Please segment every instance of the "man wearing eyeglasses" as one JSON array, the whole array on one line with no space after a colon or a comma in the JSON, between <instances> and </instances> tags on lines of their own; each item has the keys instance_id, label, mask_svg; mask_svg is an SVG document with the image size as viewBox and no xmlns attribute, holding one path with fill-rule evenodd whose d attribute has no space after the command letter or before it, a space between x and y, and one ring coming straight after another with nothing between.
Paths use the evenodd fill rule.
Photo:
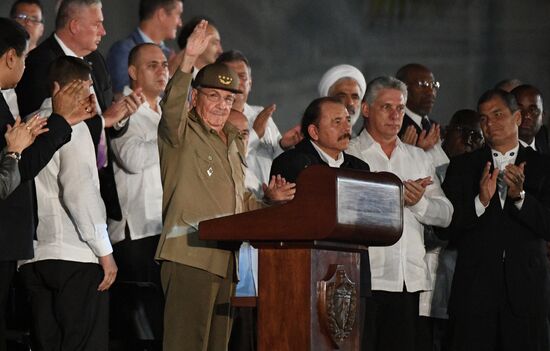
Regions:
<instances>
[{"instance_id":1,"label":"man wearing eyeglasses","mask_svg":"<svg viewBox=\"0 0 550 351\"><path fill-rule=\"evenodd\" d=\"M433 73L425 66L415 63L411 63L400 68L396 74L396 78L402 81L407 85L408 97L405 114L399 136L402 141L409 144L415 145L425 150L432 159L436 168L439 177L442 179L442 175L449 160L441 148L440 131L440 125L428 117L431 112L436 99L440 84L434 77Z\"/></svg>"},{"instance_id":2,"label":"man wearing eyeglasses","mask_svg":"<svg viewBox=\"0 0 550 351\"><path fill-rule=\"evenodd\" d=\"M524 84L514 88L511 92L515 97L518 103L521 113L522 120L519 129L519 142L525 147L529 147L538 152L544 154L550 154L550 149L548 143L548 138L547 133L540 133L543 125L543 117L544 113L543 108L543 101L541 92L535 87L531 85Z\"/></svg>"},{"instance_id":3,"label":"man wearing eyeglasses","mask_svg":"<svg viewBox=\"0 0 550 351\"><path fill-rule=\"evenodd\" d=\"M484 141L480 123L480 116L475 110L463 109L454 113L448 125L445 130L445 136L441 146L449 158L451 158L465 153L474 151L482 147Z\"/></svg>"},{"instance_id":4,"label":"man wearing eyeglasses","mask_svg":"<svg viewBox=\"0 0 550 351\"><path fill-rule=\"evenodd\" d=\"M10 17L20 23L30 35L29 46L29 51L33 50L42 36L44 31L43 10L40 0L16 0L13 4L10 13Z\"/></svg>"},{"instance_id":5,"label":"man wearing eyeglasses","mask_svg":"<svg viewBox=\"0 0 550 351\"><path fill-rule=\"evenodd\" d=\"M157 259L162 261L161 279L166 298L163 349L167 351L204 350L226 350L231 329L230 299L234 292L234 278L235 261L233 252L215 242L199 240L198 225L200 221L216 217L238 213L264 206L245 188L244 180L246 163L245 146L238 130L226 122L237 93L240 93L238 75L225 64L210 64L201 69L193 82L190 107L188 99L193 69L197 59L207 48L213 35L207 33L208 22L203 20L196 27L187 41L182 63L167 86L165 97L161 105L163 111L158 130L161 179L163 186L163 229L156 255ZM289 184L279 177L264 188L264 195L271 201L283 201L292 199L295 191L294 184Z\"/></svg>"}]
</instances>

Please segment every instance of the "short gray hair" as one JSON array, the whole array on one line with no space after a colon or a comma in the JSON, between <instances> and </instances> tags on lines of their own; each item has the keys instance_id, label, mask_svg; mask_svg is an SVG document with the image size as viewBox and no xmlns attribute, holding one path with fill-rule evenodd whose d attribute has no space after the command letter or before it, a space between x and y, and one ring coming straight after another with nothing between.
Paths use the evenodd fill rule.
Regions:
<instances>
[{"instance_id":1,"label":"short gray hair","mask_svg":"<svg viewBox=\"0 0 550 351\"><path fill-rule=\"evenodd\" d=\"M382 76L376 78L372 80L368 83L364 99L368 103L366 104L372 105L378 96L379 92L384 89L392 89L399 90L402 94L406 102L408 96L406 84L394 77L390 76Z\"/></svg>"},{"instance_id":2,"label":"short gray hair","mask_svg":"<svg viewBox=\"0 0 550 351\"><path fill-rule=\"evenodd\" d=\"M89 7L95 5L102 5L101 0L62 0L59 6L56 18L56 30L63 28L67 25L74 16L75 12L75 8Z\"/></svg>"}]
</instances>

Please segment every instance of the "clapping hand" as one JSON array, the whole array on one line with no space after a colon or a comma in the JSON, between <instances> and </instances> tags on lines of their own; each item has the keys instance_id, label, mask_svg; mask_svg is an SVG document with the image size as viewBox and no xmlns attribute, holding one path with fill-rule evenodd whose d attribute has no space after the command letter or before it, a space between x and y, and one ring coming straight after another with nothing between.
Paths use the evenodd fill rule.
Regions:
<instances>
[{"instance_id":1,"label":"clapping hand","mask_svg":"<svg viewBox=\"0 0 550 351\"><path fill-rule=\"evenodd\" d=\"M404 193L405 201L405 206L413 206L417 204L420 200L424 194L427 186L434 184L430 176L424 178L420 178L416 180L408 180L403 182L405 189Z\"/></svg>"},{"instance_id":2,"label":"clapping hand","mask_svg":"<svg viewBox=\"0 0 550 351\"><path fill-rule=\"evenodd\" d=\"M523 185L525 180L524 169L527 162L523 162L518 165L510 164L505 167L504 180L508 187L507 196L513 199L520 197L520 194L523 189Z\"/></svg>"},{"instance_id":3,"label":"clapping hand","mask_svg":"<svg viewBox=\"0 0 550 351\"><path fill-rule=\"evenodd\" d=\"M16 152L20 154L29 146L32 144L37 136L48 131L48 128L45 127L47 122L45 118L42 118L38 115L34 115L27 123L21 122L20 117L17 117L13 126L7 125L7 130L5 134L6 143L8 152Z\"/></svg>"},{"instance_id":4,"label":"clapping hand","mask_svg":"<svg viewBox=\"0 0 550 351\"><path fill-rule=\"evenodd\" d=\"M479 198L483 206L486 207L488 206L491 199L496 192L498 175L500 171L497 167L490 173L491 162L487 162L482 173L480 183Z\"/></svg>"},{"instance_id":5,"label":"clapping hand","mask_svg":"<svg viewBox=\"0 0 550 351\"><path fill-rule=\"evenodd\" d=\"M267 199L269 203L282 203L293 199L296 191L296 184L288 182L280 175L272 176L269 185L263 184L262 185L263 190L265 198Z\"/></svg>"}]
</instances>

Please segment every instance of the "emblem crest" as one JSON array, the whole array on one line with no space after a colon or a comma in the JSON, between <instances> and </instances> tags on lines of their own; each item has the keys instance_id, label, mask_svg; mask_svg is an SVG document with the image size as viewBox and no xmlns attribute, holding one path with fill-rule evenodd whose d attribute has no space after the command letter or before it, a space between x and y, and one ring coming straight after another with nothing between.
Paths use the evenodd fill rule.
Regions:
<instances>
[{"instance_id":1,"label":"emblem crest","mask_svg":"<svg viewBox=\"0 0 550 351\"><path fill-rule=\"evenodd\" d=\"M317 282L318 310L322 325L332 341L336 349L340 349L344 341L350 336L354 326L357 312L357 293L356 284L349 279L343 265L337 265L334 273L329 280L321 281Z\"/></svg>"},{"instance_id":2,"label":"emblem crest","mask_svg":"<svg viewBox=\"0 0 550 351\"><path fill-rule=\"evenodd\" d=\"M218 75L218 79L221 84L226 85L230 85L232 83L233 79L232 77L223 75Z\"/></svg>"}]
</instances>

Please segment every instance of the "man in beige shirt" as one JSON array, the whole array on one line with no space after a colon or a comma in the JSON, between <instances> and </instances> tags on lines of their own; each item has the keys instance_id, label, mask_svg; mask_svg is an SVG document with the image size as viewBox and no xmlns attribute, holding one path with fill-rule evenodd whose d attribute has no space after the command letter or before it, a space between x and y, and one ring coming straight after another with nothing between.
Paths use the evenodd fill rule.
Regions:
<instances>
[{"instance_id":1,"label":"man in beige shirt","mask_svg":"<svg viewBox=\"0 0 550 351\"><path fill-rule=\"evenodd\" d=\"M232 252L219 247L217 242L200 240L198 234L198 223L203 220L237 213L262 207L264 203L257 201L244 187L244 170L246 166L245 147L237 129L225 123L238 90L239 78L233 71L223 64L214 64L206 66L199 72L193 84L190 110L188 98L192 77L191 72L197 58L206 48L210 39L206 31L208 21L201 21L189 38L180 68L169 83L161 106L163 113L158 130L161 173L163 188L163 230L155 258L162 260L161 277L166 299L165 316L164 350L226 350L231 328L230 299L234 290L234 256ZM279 177L264 187L266 197L272 201L286 201L292 199L294 194L294 184L287 183Z\"/></svg>"}]
</instances>

